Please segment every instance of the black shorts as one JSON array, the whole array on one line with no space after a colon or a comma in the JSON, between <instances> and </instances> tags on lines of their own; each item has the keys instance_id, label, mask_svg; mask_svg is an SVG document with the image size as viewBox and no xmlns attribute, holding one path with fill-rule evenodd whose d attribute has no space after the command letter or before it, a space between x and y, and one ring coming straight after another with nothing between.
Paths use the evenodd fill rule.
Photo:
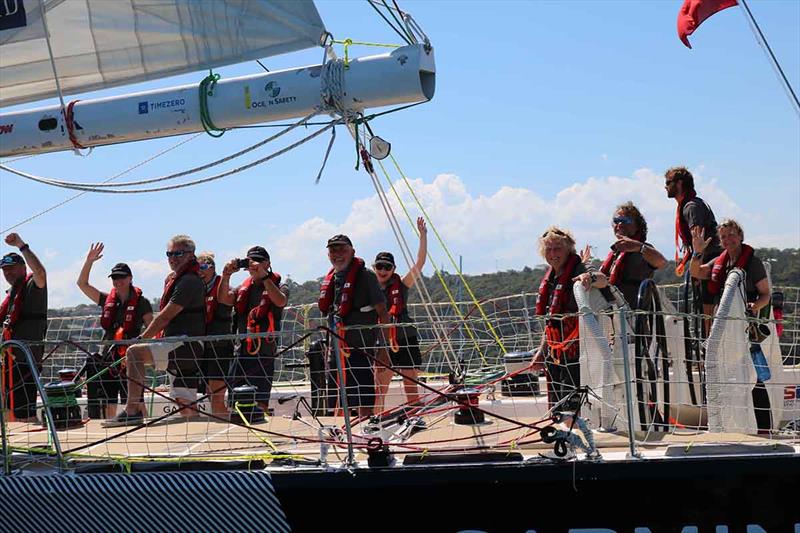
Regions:
<instances>
[{"instance_id":1,"label":"black shorts","mask_svg":"<svg viewBox=\"0 0 800 533\"><path fill-rule=\"evenodd\" d=\"M87 383L87 402L89 406L103 405L108 404L125 404L127 401L127 379L118 371L119 367L115 367L117 372L106 372L97 378ZM86 374L87 378L91 378L103 370L106 366L91 361L87 361Z\"/></svg>"},{"instance_id":2,"label":"black shorts","mask_svg":"<svg viewBox=\"0 0 800 533\"><path fill-rule=\"evenodd\" d=\"M549 356L545 362L545 373L547 381L547 385L548 403L550 408L572 393L577 388L580 386L580 364L577 358L573 360L566 359L562 359L559 365L554 362ZM575 411L580 407L578 395L573 395L571 399L560 406L558 410L565 411Z\"/></svg>"},{"instance_id":3,"label":"black shorts","mask_svg":"<svg viewBox=\"0 0 800 533\"><path fill-rule=\"evenodd\" d=\"M233 388L244 385L249 385L257 388L256 401L265 403L269 401L275 370L275 356L261 354L251 355L241 349L239 354L232 362L227 382L230 387Z\"/></svg>"},{"instance_id":4,"label":"black shorts","mask_svg":"<svg viewBox=\"0 0 800 533\"><path fill-rule=\"evenodd\" d=\"M206 342L204 346L204 352L201 364L201 373L205 381L212 380L226 380L232 366L234 347L232 342L221 341L215 342Z\"/></svg>"},{"instance_id":5,"label":"black shorts","mask_svg":"<svg viewBox=\"0 0 800 533\"><path fill-rule=\"evenodd\" d=\"M411 337L402 342L397 353L387 348L390 356L393 367L397 368L416 369L421 366L421 353L419 347L417 337Z\"/></svg>"},{"instance_id":6,"label":"black shorts","mask_svg":"<svg viewBox=\"0 0 800 533\"><path fill-rule=\"evenodd\" d=\"M174 378L171 384L175 387L191 389L197 389L200 375L200 363L202 362L204 350L202 342L188 342L169 353L169 361L167 370Z\"/></svg>"},{"instance_id":7,"label":"black shorts","mask_svg":"<svg viewBox=\"0 0 800 533\"><path fill-rule=\"evenodd\" d=\"M23 355L19 351L15 351L16 357L12 364L11 377L11 382L8 381L8 375L4 376L9 392L6 398L6 405L9 409L13 409L14 416L19 419L36 417L37 388L34 376ZM41 365L34 370L39 373L41 372Z\"/></svg>"}]
</instances>

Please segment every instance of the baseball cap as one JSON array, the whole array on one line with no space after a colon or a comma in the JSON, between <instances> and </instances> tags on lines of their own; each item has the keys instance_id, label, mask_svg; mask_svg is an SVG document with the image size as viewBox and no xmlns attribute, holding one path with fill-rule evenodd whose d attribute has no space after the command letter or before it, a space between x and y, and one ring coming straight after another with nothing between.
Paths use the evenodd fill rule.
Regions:
<instances>
[{"instance_id":1,"label":"baseball cap","mask_svg":"<svg viewBox=\"0 0 800 533\"><path fill-rule=\"evenodd\" d=\"M247 252L246 257L254 261L258 262L271 259L269 255L265 248L260 246L252 246Z\"/></svg>"},{"instance_id":2,"label":"baseball cap","mask_svg":"<svg viewBox=\"0 0 800 533\"><path fill-rule=\"evenodd\" d=\"M342 234L338 234L330 238L327 242L326 248L337 245L343 245L341 244L352 246L352 242L348 236Z\"/></svg>"},{"instance_id":3,"label":"baseball cap","mask_svg":"<svg viewBox=\"0 0 800 533\"><path fill-rule=\"evenodd\" d=\"M117 263L112 269L110 275L107 277L112 277L120 275L125 276L132 276L132 272L130 268L127 264L123 263Z\"/></svg>"},{"instance_id":4,"label":"baseball cap","mask_svg":"<svg viewBox=\"0 0 800 533\"><path fill-rule=\"evenodd\" d=\"M5 267L15 265L24 265L25 262L21 255L14 252L10 252L2 257L0 261L0 266Z\"/></svg>"},{"instance_id":5,"label":"baseball cap","mask_svg":"<svg viewBox=\"0 0 800 533\"><path fill-rule=\"evenodd\" d=\"M396 266L395 261L393 255L389 252L379 252L376 257L374 263L377 264L383 263L388 264L394 267Z\"/></svg>"}]
</instances>

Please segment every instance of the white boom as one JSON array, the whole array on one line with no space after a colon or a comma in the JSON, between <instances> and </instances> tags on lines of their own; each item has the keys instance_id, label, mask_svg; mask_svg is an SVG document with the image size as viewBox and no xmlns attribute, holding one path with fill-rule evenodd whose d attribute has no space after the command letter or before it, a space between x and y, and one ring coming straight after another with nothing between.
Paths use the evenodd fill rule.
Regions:
<instances>
[{"instance_id":1,"label":"white boom","mask_svg":"<svg viewBox=\"0 0 800 533\"><path fill-rule=\"evenodd\" d=\"M90 147L177 135L202 131L199 84L194 84L105 98L78 101L73 104L74 136L80 145ZM215 127L225 128L305 117L321 104L321 65L305 67L225 79L218 82L208 100L208 113ZM431 100L435 89L435 71L433 51L420 44L401 47L384 54L352 59L344 73L344 105L356 110ZM0 157L70 150L73 146L59 105L0 114Z\"/></svg>"}]
</instances>

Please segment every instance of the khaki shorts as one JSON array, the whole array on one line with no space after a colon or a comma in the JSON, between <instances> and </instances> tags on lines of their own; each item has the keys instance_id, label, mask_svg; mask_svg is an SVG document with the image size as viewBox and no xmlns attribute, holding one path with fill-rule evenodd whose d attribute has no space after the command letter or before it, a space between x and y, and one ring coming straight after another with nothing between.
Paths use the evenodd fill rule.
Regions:
<instances>
[{"instance_id":1,"label":"khaki shorts","mask_svg":"<svg viewBox=\"0 0 800 533\"><path fill-rule=\"evenodd\" d=\"M176 342L162 342L143 344L150 352L153 360L153 364L156 370L163 371L167 369L169 361L169 354L184 344L181 340Z\"/></svg>"}]
</instances>

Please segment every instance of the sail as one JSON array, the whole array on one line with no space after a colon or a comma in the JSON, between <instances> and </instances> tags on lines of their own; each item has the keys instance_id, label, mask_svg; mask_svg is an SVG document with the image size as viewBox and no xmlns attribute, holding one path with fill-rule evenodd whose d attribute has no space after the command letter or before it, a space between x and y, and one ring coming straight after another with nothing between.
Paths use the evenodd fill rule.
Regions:
<instances>
[{"instance_id":1,"label":"sail","mask_svg":"<svg viewBox=\"0 0 800 533\"><path fill-rule=\"evenodd\" d=\"M112 0L0 0L0 107L39 100L56 96L57 90L45 36L45 22L48 29L59 80L63 94L72 94L133 83L295 51L319 45L326 29L312 0ZM42 21L42 5L47 17Z\"/></svg>"}]
</instances>

